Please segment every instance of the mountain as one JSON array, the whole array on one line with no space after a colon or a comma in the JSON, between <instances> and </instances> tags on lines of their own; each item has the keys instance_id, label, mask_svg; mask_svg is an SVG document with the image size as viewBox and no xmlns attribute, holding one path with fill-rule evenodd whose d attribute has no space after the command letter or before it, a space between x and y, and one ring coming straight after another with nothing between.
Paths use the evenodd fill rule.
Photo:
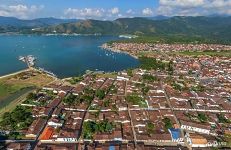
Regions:
<instances>
[{"instance_id":1,"label":"mountain","mask_svg":"<svg viewBox=\"0 0 231 150\"><path fill-rule=\"evenodd\" d=\"M37 27L45 27L53 25L56 25L64 23L78 22L78 20L76 19L64 19L48 18L41 18L30 20L24 20L12 17L6 17L0 16L0 27L5 27L5 28L9 27L20 28L24 27L28 28Z\"/></svg>"},{"instance_id":2,"label":"mountain","mask_svg":"<svg viewBox=\"0 0 231 150\"><path fill-rule=\"evenodd\" d=\"M50 33L54 31L58 33L71 33L88 34L92 34L97 33L111 35L130 34L152 36L185 36L194 37L217 38L224 40L231 40L231 17L202 17L204 16L196 17L185 17L177 16L167 19L155 20L144 18L139 17L133 18L123 18L117 19L113 21L87 20L73 23L68 23L41 28L34 32L41 33Z\"/></svg>"},{"instance_id":3,"label":"mountain","mask_svg":"<svg viewBox=\"0 0 231 150\"><path fill-rule=\"evenodd\" d=\"M156 20L163 20L171 18L171 17L160 15L152 17L147 17L147 19Z\"/></svg>"},{"instance_id":4,"label":"mountain","mask_svg":"<svg viewBox=\"0 0 231 150\"><path fill-rule=\"evenodd\" d=\"M206 41L218 41L231 43L231 16L207 16L209 17L201 16L195 17L187 16L189 17L180 16L170 17L170 18L163 16L158 16L154 18L144 18L140 17L130 18L120 18L113 21L89 20L66 20L51 18L43 18L31 20L20 20L16 18L0 18L0 32L4 32L8 31L33 34L60 33L74 34L72 33L81 34L94 34L96 33L106 35L114 35L129 34L141 36L158 37L165 38L169 38L174 40L178 38L180 40L188 38L202 39L206 39ZM35 29L31 30L33 26ZM20 28L17 27L20 26Z\"/></svg>"},{"instance_id":5,"label":"mountain","mask_svg":"<svg viewBox=\"0 0 231 150\"><path fill-rule=\"evenodd\" d=\"M33 21L42 23L44 25L56 25L66 23L78 22L80 20L76 19L60 19L54 18L50 17L52 18L40 18L32 20Z\"/></svg>"}]
</instances>

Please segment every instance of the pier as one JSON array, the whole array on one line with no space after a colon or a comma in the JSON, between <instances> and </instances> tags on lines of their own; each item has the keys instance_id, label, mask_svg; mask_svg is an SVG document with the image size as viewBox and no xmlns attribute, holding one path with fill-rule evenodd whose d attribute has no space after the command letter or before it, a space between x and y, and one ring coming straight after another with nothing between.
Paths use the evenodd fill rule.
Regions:
<instances>
[{"instance_id":1,"label":"pier","mask_svg":"<svg viewBox=\"0 0 231 150\"><path fill-rule=\"evenodd\" d=\"M25 56L19 56L19 60L27 64L28 68L28 70L33 70L43 73L47 74L47 75L52 77L56 79L58 79L57 77L53 72L45 70L44 68L39 68L41 67L36 68L35 65L36 57L35 57L32 55L29 55Z\"/></svg>"}]
</instances>

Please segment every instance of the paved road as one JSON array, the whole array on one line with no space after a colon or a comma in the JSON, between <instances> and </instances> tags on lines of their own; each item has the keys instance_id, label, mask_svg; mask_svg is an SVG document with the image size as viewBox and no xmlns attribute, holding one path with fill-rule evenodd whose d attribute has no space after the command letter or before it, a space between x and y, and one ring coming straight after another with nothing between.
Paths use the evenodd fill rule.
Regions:
<instances>
[{"instance_id":1,"label":"paved road","mask_svg":"<svg viewBox=\"0 0 231 150\"><path fill-rule=\"evenodd\" d=\"M171 105L169 97L166 92L162 82L161 81L161 86L164 91L165 96L168 104L170 108L173 113L175 120L178 126L180 127L180 123L175 114L173 107ZM184 143L186 147L187 146L189 149L190 150L192 149L190 145L188 144L187 140L184 135L184 131L183 130L179 130L181 131L181 135L184 139Z\"/></svg>"}]
</instances>

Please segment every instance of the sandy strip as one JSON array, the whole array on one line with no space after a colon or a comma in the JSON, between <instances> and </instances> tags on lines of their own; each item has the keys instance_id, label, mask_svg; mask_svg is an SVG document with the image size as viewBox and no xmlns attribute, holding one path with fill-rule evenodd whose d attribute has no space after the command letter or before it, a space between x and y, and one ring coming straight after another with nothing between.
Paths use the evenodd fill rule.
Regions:
<instances>
[{"instance_id":1,"label":"sandy strip","mask_svg":"<svg viewBox=\"0 0 231 150\"><path fill-rule=\"evenodd\" d=\"M26 69L13 73L7 75L1 76L0 75L0 79L6 78L9 77L22 73L26 71L29 71L31 69Z\"/></svg>"}]
</instances>

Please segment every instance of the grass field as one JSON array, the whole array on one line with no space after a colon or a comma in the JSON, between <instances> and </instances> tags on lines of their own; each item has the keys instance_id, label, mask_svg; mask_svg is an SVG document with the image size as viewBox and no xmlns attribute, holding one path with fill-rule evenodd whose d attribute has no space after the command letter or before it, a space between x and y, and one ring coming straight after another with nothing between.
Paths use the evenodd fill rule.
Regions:
<instances>
[{"instance_id":1,"label":"grass field","mask_svg":"<svg viewBox=\"0 0 231 150\"><path fill-rule=\"evenodd\" d=\"M102 73L96 74L97 77L102 78L116 78L117 77L117 73L112 73L114 72L110 73L104 73L100 74Z\"/></svg>"},{"instance_id":2,"label":"grass field","mask_svg":"<svg viewBox=\"0 0 231 150\"><path fill-rule=\"evenodd\" d=\"M202 51L204 52L196 51L185 51L181 52L176 52L175 54L183 55L194 56L201 56L205 55L210 56L225 57L231 57L231 51Z\"/></svg>"},{"instance_id":3,"label":"grass field","mask_svg":"<svg viewBox=\"0 0 231 150\"><path fill-rule=\"evenodd\" d=\"M1 109L7 109L4 107L10 107L7 105L15 104L16 101L20 101L18 99L23 95L24 95L29 92L36 89L36 88L40 88L45 85L53 81L54 81L54 79L44 74L34 71L27 71L14 75L3 78L0 79L0 103L1 107L0 108L0 112L2 111Z\"/></svg>"},{"instance_id":4,"label":"grass field","mask_svg":"<svg viewBox=\"0 0 231 150\"><path fill-rule=\"evenodd\" d=\"M47 75L32 71L33 72L27 71L22 73L21 73L17 75L13 75L13 76L0 79L0 100L20 90L27 87L35 86L39 88L53 81L54 79L50 77L47 76Z\"/></svg>"},{"instance_id":5,"label":"grass field","mask_svg":"<svg viewBox=\"0 0 231 150\"><path fill-rule=\"evenodd\" d=\"M14 109L17 105L21 103L25 100L27 95L31 92L32 92L37 88L35 87L26 87L28 88L24 88L18 91L17 91L9 96L5 98L0 101L0 116L6 112L8 112Z\"/></svg>"}]
</instances>

